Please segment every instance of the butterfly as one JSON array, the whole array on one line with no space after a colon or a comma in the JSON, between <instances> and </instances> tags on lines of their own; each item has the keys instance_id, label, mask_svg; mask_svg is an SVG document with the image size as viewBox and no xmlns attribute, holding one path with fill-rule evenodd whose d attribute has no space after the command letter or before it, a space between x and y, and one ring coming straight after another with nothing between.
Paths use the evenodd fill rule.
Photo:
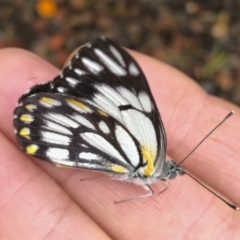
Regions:
<instances>
[{"instance_id":1,"label":"butterfly","mask_svg":"<svg viewBox=\"0 0 240 240\"><path fill-rule=\"evenodd\" d=\"M116 179L143 185L153 194L149 184L163 180L171 179L184 174L184 170L172 160L166 160L166 148L167 144L164 126L155 102L144 74L137 63L130 54L111 40L106 38L99 38L80 49L65 69L52 81L33 87L19 98L19 103L14 112L14 123L17 141L24 152L35 157L52 163L58 166L86 169L108 173Z\"/></svg>"}]
</instances>

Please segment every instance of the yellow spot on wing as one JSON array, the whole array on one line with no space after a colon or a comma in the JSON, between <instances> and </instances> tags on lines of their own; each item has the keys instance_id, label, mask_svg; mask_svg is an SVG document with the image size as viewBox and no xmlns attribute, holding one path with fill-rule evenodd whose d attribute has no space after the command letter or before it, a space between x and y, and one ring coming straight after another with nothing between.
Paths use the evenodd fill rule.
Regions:
<instances>
[{"instance_id":1,"label":"yellow spot on wing","mask_svg":"<svg viewBox=\"0 0 240 240\"><path fill-rule=\"evenodd\" d=\"M154 161L152 152L150 151L146 151L144 147L141 147L141 151L142 153L143 159L147 161L147 165L144 168L144 175L147 176L151 176L153 174L154 170L154 166L153 161Z\"/></svg>"},{"instance_id":2,"label":"yellow spot on wing","mask_svg":"<svg viewBox=\"0 0 240 240\"><path fill-rule=\"evenodd\" d=\"M54 101L50 98L46 97L43 97L39 100L42 102L52 105L54 105Z\"/></svg>"},{"instance_id":3,"label":"yellow spot on wing","mask_svg":"<svg viewBox=\"0 0 240 240\"><path fill-rule=\"evenodd\" d=\"M117 165L112 165L111 168L112 171L119 173L125 173L129 171L125 168L121 166Z\"/></svg>"},{"instance_id":4,"label":"yellow spot on wing","mask_svg":"<svg viewBox=\"0 0 240 240\"><path fill-rule=\"evenodd\" d=\"M38 149L38 146L34 144L30 144L32 145L28 145L26 148L26 153L29 154L35 154Z\"/></svg>"},{"instance_id":5,"label":"yellow spot on wing","mask_svg":"<svg viewBox=\"0 0 240 240\"><path fill-rule=\"evenodd\" d=\"M28 110L31 111L36 108L36 106L32 104L28 104L24 107Z\"/></svg>"},{"instance_id":6,"label":"yellow spot on wing","mask_svg":"<svg viewBox=\"0 0 240 240\"><path fill-rule=\"evenodd\" d=\"M110 115L104 111L100 109L98 109L99 114L101 114L103 116L108 117Z\"/></svg>"},{"instance_id":7,"label":"yellow spot on wing","mask_svg":"<svg viewBox=\"0 0 240 240\"><path fill-rule=\"evenodd\" d=\"M26 137L29 136L30 133L30 129L28 128L22 128L19 133L22 137Z\"/></svg>"},{"instance_id":8,"label":"yellow spot on wing","mask_svg":"<svg viewBox=\"0 0 240 240\"><path fill-rule=\"evenodd\" d=\"M83 104L80 102L73 99L66 99L67 102L76 106L85 111L87 110L87 107Z\"/></svg>"},{"instance_id":9,"label":"yellow spot on wing","mask_svg":"<svg viewBox=\"0 0 240 240\"><path fill-rule=\"evenodd\" d=\"M20 120L25 123L31 123L33 121L33 117L31 115L27 114L23 114L20 116Z\"/></svg>"}]
</instances>

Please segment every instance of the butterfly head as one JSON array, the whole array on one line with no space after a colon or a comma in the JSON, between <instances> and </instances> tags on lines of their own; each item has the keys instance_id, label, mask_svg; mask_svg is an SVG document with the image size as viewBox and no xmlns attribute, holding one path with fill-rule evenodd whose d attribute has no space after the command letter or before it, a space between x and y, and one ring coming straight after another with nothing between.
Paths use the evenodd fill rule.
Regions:
<instances>
[{"instance_id":1,"label":"butterfly head","mask_svg":"<svg viewBox=\"0 0 240 240\"><path fill-rule=\"evenodd\" d=\"M165 166L164 172L166 173L166 178L169 179L173 179L177 177L177 176L181 176L185 173L183 168L178 165L175 161L171 160L172 161L166 161Z\"/></svg>"}]
</instances>

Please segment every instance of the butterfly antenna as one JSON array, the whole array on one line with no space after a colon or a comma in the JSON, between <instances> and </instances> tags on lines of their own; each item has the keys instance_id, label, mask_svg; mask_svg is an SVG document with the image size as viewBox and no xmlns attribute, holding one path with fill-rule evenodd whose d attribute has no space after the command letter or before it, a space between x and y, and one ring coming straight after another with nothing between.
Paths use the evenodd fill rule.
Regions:
<instances>
[{"instance_id":1,"label":"butterfly antenna","mask_svg":"<svg viewBox=\"0 0 240 240\"><path fill-rule=\"evenodd\" d=\"M193 149L183 160L178 163L178 165L180 165L195 151L209 136L218 128L228 119L236 112L232 111L225 117L224 118L220 123L219 123L204 137Z\"/></svg>"},{"instance_id":2,"label":"butterfly antenna","mask_svg":"<svg viewBox=\"0 0 240 240\"><path fill-rule=\"evenodd\" d=\"M240 209L238 206L230 203L223 198L221 197L213 191L207 187L197 179L190 174L184 170L185 175L186 174L194 180L199 184L210 192L226 204L233 209L237 211L239 211Z\"/></svg>"},{"instance_id":3,"label":"butterfly antenna","mask_svg":"<svg viewBox=\"0 0 240 240\"><path fill-rule=\"evenodd\" d=\"M210 131L196 146L180 163L177 164L180 165L196 150L211 134L219 127L228 119L236 112L232 111L225 117L225 118ZM230 207L235 210L240 210L240 208L239 207L235 205L230 203L218 195L210 189L207 187L197 179L190 174L184 170L185 175L186 174L198 183L203 187L213 194L214 195L221 200Z\"/></svg>"}]
</instances>

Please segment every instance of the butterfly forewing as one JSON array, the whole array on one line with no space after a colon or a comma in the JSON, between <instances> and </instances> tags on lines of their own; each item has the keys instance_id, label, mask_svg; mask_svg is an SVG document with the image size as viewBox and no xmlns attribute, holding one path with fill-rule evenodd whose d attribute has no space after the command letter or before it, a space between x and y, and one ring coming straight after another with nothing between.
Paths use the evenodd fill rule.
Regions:
<instances>
[{"instance_id":1,"label":"butterfly forewing","mask_svg":"<svg viewBox=\"0 0 240 240\"><path fill-rule=\"evenodd\" d=\"M158 154L161 159L165 159L166 139L164 128L155 103L144 75L135 60L123 49L109 39L104 38L96 40L79 51L72 60L68 67L65 68L61 75L54 80L53 85L53 91L59 90L58 87L63 87L69 91L73 91L77 96L82 98L101 108L118 120L126 124L127 118L132 122L138 123L142 117L137 115L133 110L129 110L129 106L144 113L151 120L151 124L146 124L144 128L140 125L135 127L139 128L140 135L138 139L144 138L146 142L152 142L146 138L150 138L158 144L154 148L159 150ZM145 128L147 132L151 133L151 128L156 134L156 142L152 134L145 133L141 130ZM135 136L137 133L131 130L131 126L127 127Z\"/></svg>"}]
</instances>

